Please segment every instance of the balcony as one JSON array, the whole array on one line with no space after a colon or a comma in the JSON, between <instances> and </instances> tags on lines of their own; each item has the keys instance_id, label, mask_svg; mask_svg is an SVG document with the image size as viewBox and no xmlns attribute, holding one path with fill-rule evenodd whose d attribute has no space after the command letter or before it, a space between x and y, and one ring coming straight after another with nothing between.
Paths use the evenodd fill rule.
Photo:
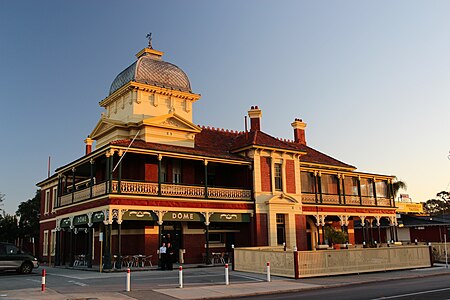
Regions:
<instances>
[{"instance_id":1,"label":"balcony","mask_svg":"<svg viewBox=\"0 0 450 300\"><path fill-rule=\"evenodd\" d=\"M339 195L322 194L322 201L320 201L320 196L313 193L302 193L302 203L305 204L328 205L336 205L359 206L366 206L387 207L391 207L391 199L383 197L378 198L372 197L364 197L345 195L345 201L343 196L341 196L341 200L339 200Z\"/></svg>"},{"instance_id":2,"label":"balcony","mask_svg":"<svg viewBox=\"0 0 450 300\"><path fill-rule=\"evenodd\" d=\"M242 200L246 201L251 200L251 190L235 188L225 188L198 186L191 185L173 184L162 183L159 194L159 183L145 182L121 181L120 184L120 194L129 195L154 196L159 197L202 198L224 200ZM74 193L66 194L60 197L60 207L63 206L74 203L82 202L91 198L91 190L89 186L83 185L79 185ZM106 189L106 181L92 186L92 198L107 194ZM119 194L119 182L114 180L113 180L110 194Z\"/></svg>"}]
</instances>

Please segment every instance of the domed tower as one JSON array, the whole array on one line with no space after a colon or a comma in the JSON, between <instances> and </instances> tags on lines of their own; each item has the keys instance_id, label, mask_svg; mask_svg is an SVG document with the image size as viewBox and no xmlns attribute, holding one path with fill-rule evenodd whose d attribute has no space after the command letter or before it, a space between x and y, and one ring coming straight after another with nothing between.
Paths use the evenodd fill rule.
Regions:
<instances>
[{"instance_id":1,"label":"domed tower","mask_svg":"<svg viewBox=\"0 0 450 300\"><path fill-rule=\"evenodd\" d=\"M153 49L149 39L149 46L145 48L136 54L137 60L116 76L111 85L108 96L98 104L106 110L102 114L101 118L89 137L96 141L96 146L100 147L115 140L132 139L137 135L137 139L150 142L193 147L195 134L202 130L192 123L192 104L199 99L201 95L193 93L187 76L178 66L162 60L163 53Z\"/></svg>"}]
</instances>

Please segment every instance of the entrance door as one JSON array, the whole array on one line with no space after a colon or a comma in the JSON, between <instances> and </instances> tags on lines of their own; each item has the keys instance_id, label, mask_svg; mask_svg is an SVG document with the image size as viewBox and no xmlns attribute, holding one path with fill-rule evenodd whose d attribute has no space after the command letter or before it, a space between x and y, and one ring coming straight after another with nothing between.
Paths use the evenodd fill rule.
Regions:
<instances>
[{"instance_id":1,"label":"entrance door","mask_svg":"<svg viewBox=\"0 0 450 300\"><path fill-rule=\"evenodd\" d=\"M162 231L161 242L166 242L166 246L169 241L171 243L174 251L175 261L178 262L179 256L179 249L183 248L182 230L182 226L181 222L171 221L165 221L162 226Z\"/></svg>"}]
</instances>

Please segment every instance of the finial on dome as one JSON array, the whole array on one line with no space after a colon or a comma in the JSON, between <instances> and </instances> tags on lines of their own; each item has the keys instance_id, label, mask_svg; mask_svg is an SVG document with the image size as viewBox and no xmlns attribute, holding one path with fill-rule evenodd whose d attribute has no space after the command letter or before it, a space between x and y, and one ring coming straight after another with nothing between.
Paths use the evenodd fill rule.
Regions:
<instances>
[{"instance_id":1,"label":"finial on dome","mask_svg":"<svg viewBox=\"0 0 450 300\"><path fill-rule=\"evenodd\" d=\"M148 48L153 49L152 44L152 33L150 32L151 33L147 33L146 37L148 40Z\"/></svg>"}]
</instances>

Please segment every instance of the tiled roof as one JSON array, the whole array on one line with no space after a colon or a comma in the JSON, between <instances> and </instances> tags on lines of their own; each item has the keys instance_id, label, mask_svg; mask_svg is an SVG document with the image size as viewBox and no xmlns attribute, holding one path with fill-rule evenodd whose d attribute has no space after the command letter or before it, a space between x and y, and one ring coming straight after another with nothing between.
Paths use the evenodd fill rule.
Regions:
<instances>
[{"instance_id":1,"label":"tiled roof","mask_svg":"<svg viewBox=\"0 0 450 300\"><path fill-rule=\"evenodd\" d=\"M237 150L250 146L260 146L292 151L307 152L300 157L301 162L305 162L328 165L336 167L355 168L355 167L339 161L310 147L293 142L294 141L281 140L271 136L261 131L240 132L206 127L202 127L202 131L195 136L195 148L146 142L141 140L136 140L133 144L134 148L150 149L160 151L174 152L186 154L237 160L248 161L247 159L237 153ZM131 140L120 140L111 142L112 145L128 146Z\"/></svg>"},{"instance_id":2,"label":"tiled roof","mask_svg":"<svg viewBox=\"0 0 450 300\"><path fill-rule=\"evenodd\" d=\"M339 167L350 168L355 169L357 168L353 166L340 161L331 157L312 148L305 145L300 144L296 143L291 143L298 149L307 153L306 155L301 157L300 160L302 162L329 165Z\"/></svg>"},{"instance_id":3,"label":"tiled roof","mask_svg":"<svg viewBox=\"0 0 450 300\"><path fill-rule=\"evenodd\" d=\"M229 151L232 140L240 133L236 132L224 131L203 128L200 133L196 134L195 141L195 148L147 142L140 140L134 140L132 147L137 148L160 151L173 152L185 154L219 158L246 161L250 160L238 154ZM131 140L127 139L128 140L120 140L111 142L111 145L126 146L130 144Z\"/></svg>"},{"instance_id":4,"label":"tiled roof","mask_svg":"<svg viewBox=\"0 0 450 300\"><path fill-rule=\"evenodd\" d=\"M264 146L266 147L282 149L294 151L300 151L294 146L289 143L271 136L261 131L257 130L241 134L235 138L233 142L232 149L235 150L243 148L249 146Z\"/></svg>"}]
</instances>

